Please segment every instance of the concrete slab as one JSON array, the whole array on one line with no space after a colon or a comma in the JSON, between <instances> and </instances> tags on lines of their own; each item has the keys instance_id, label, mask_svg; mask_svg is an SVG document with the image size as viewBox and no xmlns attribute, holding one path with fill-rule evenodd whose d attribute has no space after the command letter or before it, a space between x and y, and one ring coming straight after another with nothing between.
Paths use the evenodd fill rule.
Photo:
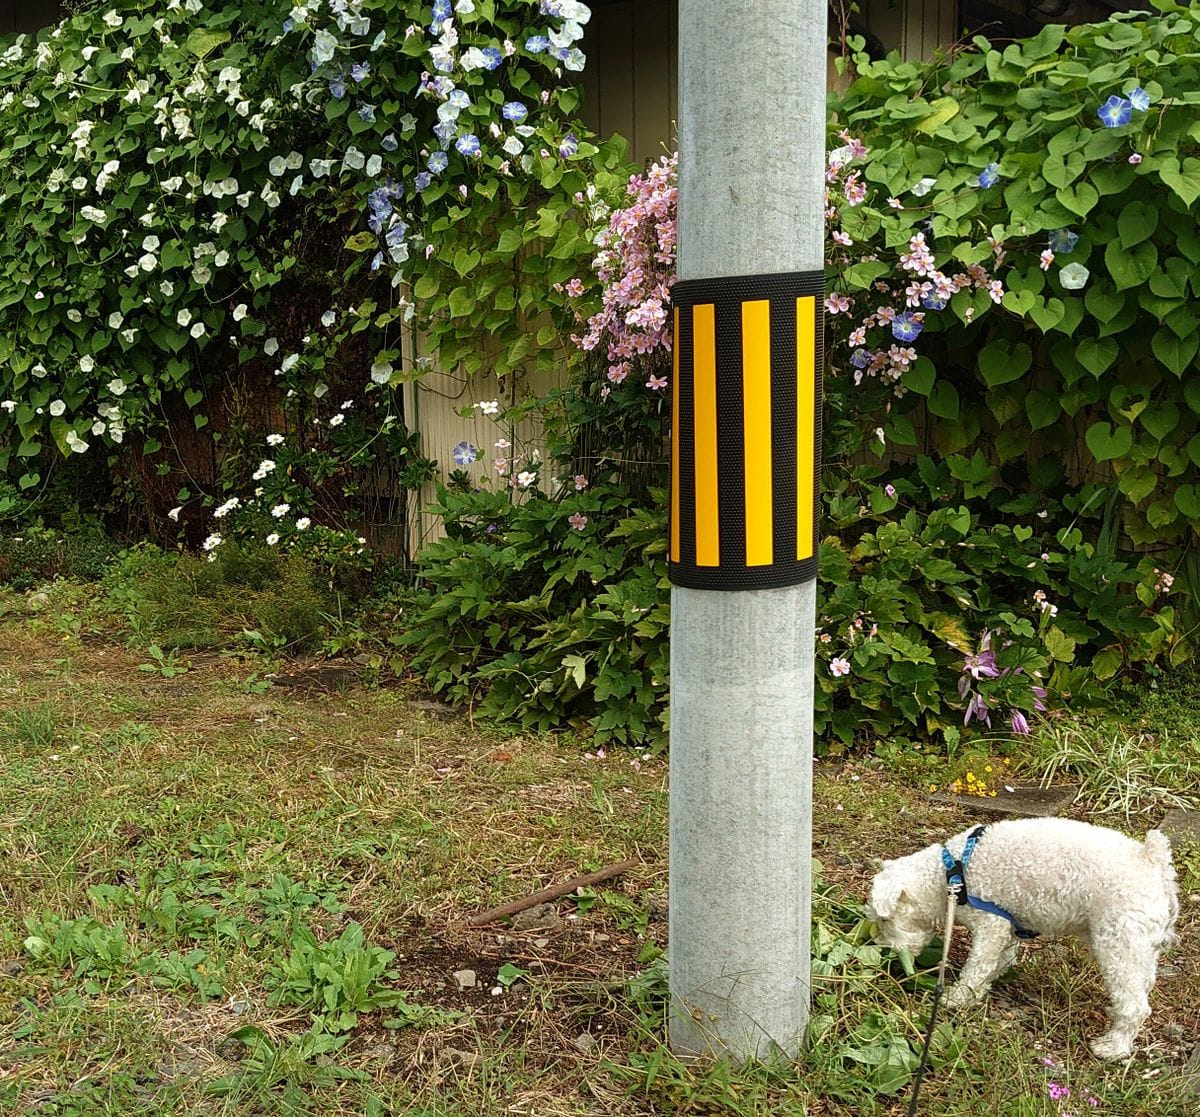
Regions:
<instances>
[{"instance_id":1,"label":"concrete slab","mask_svg":"<svg viewBox=\"0 0 1200 1117\"><path fill-rule=\"evenodd\" d=\"M983 813L1009 817L1039 817L1059 815L1070 807L1078 796L1079 789L1078 785L1057 785L1047 788L1036 785L1009 784L998 788L996 797L955 794L946 794L935 796L938 801L947 802L969 813Z\"/></svg>"},{"instance_id":2,"label":"concrete slab","mask_svg":"<svg viewBox=\"0 0 1200 1117\"><path fill-rule=\"evenodd\" d=\"M1200 849L1200 811L1180 809L1173 809L1165 813L1157 829L1165 833L1174 846L1189 846Z\"/></svg>"}]
</instances>

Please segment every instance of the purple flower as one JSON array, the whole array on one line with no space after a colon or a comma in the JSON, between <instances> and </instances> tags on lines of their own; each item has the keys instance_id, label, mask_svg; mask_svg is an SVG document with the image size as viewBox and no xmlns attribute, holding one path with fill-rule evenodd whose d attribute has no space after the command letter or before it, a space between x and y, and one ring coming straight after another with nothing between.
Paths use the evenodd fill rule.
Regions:
<instances>
[{"instance_id":1,"label":"purple flower","mask_svg":"<svg viewBox=\"0 0 1200 1117\"><path fill-rule=\"evenodd\" d=\"M455 144L456 149L464 156L477 156L480 152L480 143L477 137L473 133L469 133L459 137Z\"/></svg>"},{"instance_id":2,"label":"purple flower","mask_svg":"<svg viewBox=\"0 0 1200 1117\"><path fill-rule=\"evenodd\" d=\"M998 174L999 164L995 162L990 162L978 176L978 183L981 188L989 188L995 184L998 180Z\"/></svg>"},{"instance_id":3,"label":"purple flower","mask_svg":"<svg viewBox=\"0 0 1200 1117\"><path fill-rule=\"evenodd\" d=\"M450 0L434 0L432 8L432 19L435 24L439 24L451 18L452 12Z\"/></svg>"},{"instance_id":4,"label":"purple flower","mask_svg":"<svg viewBox=\"0 0 1200 1117\"><path fill-rule=\"evenodd\" d=\"M357 111L358 118L366 123L373 123L375 120L375 107L370 104L362 104Z\"/></svg>"},{"instance_id":5,"label":"purple flower","mask_svg":"<svg viewBox=\"0 0 1200 1117\"><path fill-rule=\"evenodd\" d=\"M1012 733L1016 735L1027 736L1030 734L1030 728L1027 720L1023 712L1019 710L1012 710L1010 717L1010 724Z\"/></svg>"},{"instance_id":6,"label":"purple flower","mask_svg":"<svg viewBox=\"0 0 1200 1117\"><path fill-rule=\"evenodd\" d=\"M525 105L520 102L512 101L504 103L502 107L502 115L507 120L519 123L527 117L528 111Z\"/></svg>"},{"instance_id":7,"label":"purple flower","mask_svg":"<svg viewBox=\"0 0 1200 1117\"><path fill-rule=\"evenodd\" d=\"M398 141L394 134L390 133L381 139L381 148L386 152L393 152L397 150L398 146Z\"/></svg>"},{"instance_id":8,"label":"purple flower","mask_svg":"<svg viewBox=\"0 0 1200 1117\"><path fill-rule=\"evenodd\" d=\"M884 492L889 499L896 499L897 489L891 483L885 485Z\"/></svg>"},{"instance_id":9,"label":"purple flower","mask_svg":"<svg viewBox=\"0 0 1200 1117\"><path fill-rule=\"evenodd\" d=\"M964 657L962 670L964 674L969 673L974 679L1000 677L1001 673L996 665L994 652L988 650L983 650L976 654L970 654Z\"/></svg>"},{"instance_id":10,"label":"purple flower","mask_svg":"<svg viewBox=\"0 0 1200 1117\"><path fill-rule=\"evenodd\" d=\"M919 336L923 329L923 323L918 320L907 310L893 318L891 325L893 336L899 340L909 342L916 340Z\"/></svg>"},{"instance_id":11,"label":"purple flower","mask_svg":"<svg viewBox=\"0 0 1200 1117\"><path fill-rule=\"evenodd\" d=\"M549 40L546 36L540 35L536 35L528 37L525 44L525 49L532 54L542 53L548 50L550 45Z\"/></svg>"},{"instance_id":12,"label":"purple flower","mask_svg":"<svg viewBox=\"0 0 1200 1117\"><path fill-rule=\"evenodd\" d=\"M1034 686L1031 688L1034 698L1034 708L1036 712L1045 712L1047 708L1045 704L1045 700L1047 693L1046 688L1039 686Z\"/></svg>"},{"instance_id":13,"label":"purple flower","mask_svg":"<svg viewBox=\"0 0 1200 1117\"><path fill-rule=\"evenodd\" d=\"M1127 124L1131 120L1133 106L1129 100L1113 94L1097 111L1097 115L1104 126L1109 128L1113 128Z\"/></svg>"},{"instance_id":14,"label":"purple flower","mask_svg":"<svg viewBox=\"0 0 1200 1117\"><path fill-rule=\"evenodd\" d=\"M481 52L486 60L484 65L487 70L492 71L498 68L502 63L503 59L503 55L500 49L494 46L483 47Z\"/></svg>"},{"instance_id":15,"label":"purple flower","mask_svg":"<svg viewBox=\"0 0 1200 1117\"><path fill-rule=\"evenodd\" d=\"M579 149L578 141L573 133L567 133L559 147L559 153L562 158L569 158L577 154Z\"/></svg>"},{"instance_id":16,"label":"purple flower","mask_svg":"<svg viewBox=\"0 0 1200 1117\"><path fill-rule=\"evenodd\" d=\"M446 169L448 162L448 157L444 151L434 151L429 157L427 164L428 171L434 174L439 174Z\"/></svg>"},{"instance_id":17,"label":"purple flower","mask_svg":"<svg viewBox=\"0 0 1200 1117\"><path fill-rule=\"evenodd\" d=\"M352 63L350 74L353 80L357 83L364 81L370 73L370 62Z\"/></svg>"},{"instance_id":18,"label":"purple flower","mask_svg":"<svg viewBox=\"0 0 1200 1117\"><path fill-rule=\"evenodd\" d=\"M1078 234L1066 229L1058 229L1050 232L1048 238L1048 244L1050 248L1056 255L1068 254L1075 249L1079 239Z\"/></svg>"},{"instance_id":19,"label":"purple flower","mask_svg":"<svg viewBox=\"0 0 1200 1117\"><path fill-rule=\"evenodd\" d=\"M432 180L431 174L425 170L417 174L414 179L414 186L419 191L425 190L430 184Z\"/></svg>"},{"instance_id":20,"label":"purple flower","mask_svg":"<svg viewBox=\"0 0 1200 1117\"><path fill-rule=\"evenodd\" d=\"M373 272L377 271L381 267L383 260L383 256L382 252L376 252L371 261L370 270Z\"/></svg>"},{"instance_id":21,"label":"purple flower","mask_svg":"<svg viewBox=\"0 0 1200 1117\"><path fill-rule=\"evenodd\" d=\"M968 725L974 717L990 727L990 716L986 700L981 694L971 694L964 717L964 726Z\"/></svg>"},{"instance_id":22,"label":"purple flower","mask_svg":"<svg viewBox=\"0 0 1200 1117\"><path fill-rule=\"evenodd\" d=\"M937 311L944 309L947 304L947 300L939 296L933 291L922 296L921 300L921 304L925 309Z\"/></svg>"},{"instance_id":23,"label":"purple flower","mask_svg":"<svg viewBox=\"0 0 1200 1117\"><path fill-rule=\"evenodd\" d=\"M1146 90L1139 86L1133 89L1127 96L1132 108L1140 112L1148 110L1150 103L1150 96Z\"/></svg>"},{"instance_id":24,"label":"purple flower","mask_svg":"<svg viewBox=\"0 0 1200 1117\"><path fill-rule=\"evenodd\" d=\"M344 78L340 77L329 79L328 85L330 96L335 100L340 100L344 98L346 94L346 84Z\"/></svg>"},{"instance_id":25,"label":"purple flower","mask_svg":"<svg viewBox=\"0 0 1200 1117\"><path fill-rule=\"evenodd\" d=\"M856 368L861 369L867 366L870 362L872 354L868 351L860 348L853 353L850 359L851 365Z\"/></svg>"},{"instance_id":26,"label":"purple flower","mask_svg":"<svg viewBox=\"0 0 1200 1117\"><path fill-rule=\"evenodd\" d=\"M466 466L471 464L477 460L478 454L477 448L467 441L462 441L454 446L452 452L453 459L456 464L460 466Z\"/></svg>"}]
</instances>

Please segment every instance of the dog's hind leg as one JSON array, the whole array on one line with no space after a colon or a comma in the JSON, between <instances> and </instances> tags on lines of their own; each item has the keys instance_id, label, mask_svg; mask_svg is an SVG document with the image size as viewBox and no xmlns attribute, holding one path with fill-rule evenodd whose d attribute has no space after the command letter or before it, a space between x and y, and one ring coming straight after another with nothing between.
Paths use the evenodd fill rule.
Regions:
<instances>
[{"instance_id":1,"label":"dog's hind leg","mask_svg":"<svg viewBox=\"0 0 1200 1117\"><path fill-rule=\"evenodd\" d=\"M970 952L956 983L947 993L946 1003L954 1008L964 1006L986 995L995 979L1006 971L1015 961L1018 944L1009 924L1001 918L987 918L979 923L973 931Z\"/></svg>"},{"instance_id":2,"label":"dog's hind leg","mask_svg":"<svg viewBox=\"0 0 1200 1117\"><path fill-rule=\"evenodd\" d=\"M1089 1043L1097 1058L1111 1060L1128 1058L1132 1053L1134 1039L1150 1012L1149 993L1155 982L1158 951L1148 944L1142 934L1092 932L1092 951L1110 994L1110 1031Z\"/></svg>"}]
</instances>

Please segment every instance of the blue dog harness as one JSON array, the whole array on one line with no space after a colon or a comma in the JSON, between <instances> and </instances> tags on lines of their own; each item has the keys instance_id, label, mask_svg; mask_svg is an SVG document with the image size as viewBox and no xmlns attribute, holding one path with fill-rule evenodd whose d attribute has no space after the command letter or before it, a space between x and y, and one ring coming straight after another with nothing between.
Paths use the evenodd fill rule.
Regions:
<instances>
[{"instance_id":1,"label":"blue dog harness","mask_svg":"<svg viewBox=\"0 0 1200 1117\"><path fill-rule=\"evenodd\" d=\"M1038 937L1038 932L1023 927L1012 914L998 905L982 899L969 893L966 882L966 870L977 842L983 835L987 828L984 824L972 831L967 837L961 858L957 859L943 846L941 850L941 857L946 873L947 885L957 893L957 904L968 905L981 911L998 916L1010 922L1017 937L1026 940Z\"/></svg>"}]
</instances>

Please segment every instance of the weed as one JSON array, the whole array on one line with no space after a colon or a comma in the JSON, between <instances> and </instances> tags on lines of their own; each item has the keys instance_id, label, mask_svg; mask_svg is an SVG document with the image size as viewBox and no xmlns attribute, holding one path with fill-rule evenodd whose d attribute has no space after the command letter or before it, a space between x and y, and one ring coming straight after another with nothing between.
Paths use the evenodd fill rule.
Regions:
<instances>
[{"instance_id":1,"label":"weed","mask_svg":"<svg viewBox=\"0 0 1200 1117\"><path fill-rule=\"evenodd\" d=\"M8 744L37 753L47 751L57 738L59 730L55 705L47 701L17 709L6 714L0 720L0 732Z\"/></svg>"},{"instance_id":2,"label":"weed","mask_svg":"<svg viewBox=\"0 0 1200 1117\"><path fill-rule=\"evenodd\" d=\"M139 664L138 670L151 673L156 672L165 678L173 678L186 672L189 668L188 663L181 658L177 650L172 649L164 653L163 649L156 644L152 644L146 649L153 662Z\"/></svg>"},{"instance_id":3,"label":"weed","mask_svg":"<svg viewBox=\"0 0 1200 1117\"><path fill-rule=\"evenodd\" d=\"M322 942L308 925L300 923L293 928L290 955L280 963L273 965L266 978L267 988L273 988L269 1003L276 1005L289 1004L308 1009L321 1027L334 1034L354 1029L359 1014L381 1008L392 1008L406 1003L408 994L401 990L385 988L380 978L397 976L388 969L395 958L394 952L365 943L361 925L352 922L338 938Z\"/></svg>"},{"instance_id":4,"label":"weed","mask_svg":"<svg viewBox=\"0 0 1200 1117\"><path fill-rule=\"evenodd\" d=\"M1200 804L1200 799L1194 791L1200 771L1200 754L1193 745L1173 742L1170 738L1111 724L1094 728L1070 721L1048 722L1034 738L1026 763L1048 784L1060 776L1068 776L1080 784L1079 796L1096 814L1118 813L1127 820L1166 807L1189 808Z\"/></svg>"}]
</instances>

